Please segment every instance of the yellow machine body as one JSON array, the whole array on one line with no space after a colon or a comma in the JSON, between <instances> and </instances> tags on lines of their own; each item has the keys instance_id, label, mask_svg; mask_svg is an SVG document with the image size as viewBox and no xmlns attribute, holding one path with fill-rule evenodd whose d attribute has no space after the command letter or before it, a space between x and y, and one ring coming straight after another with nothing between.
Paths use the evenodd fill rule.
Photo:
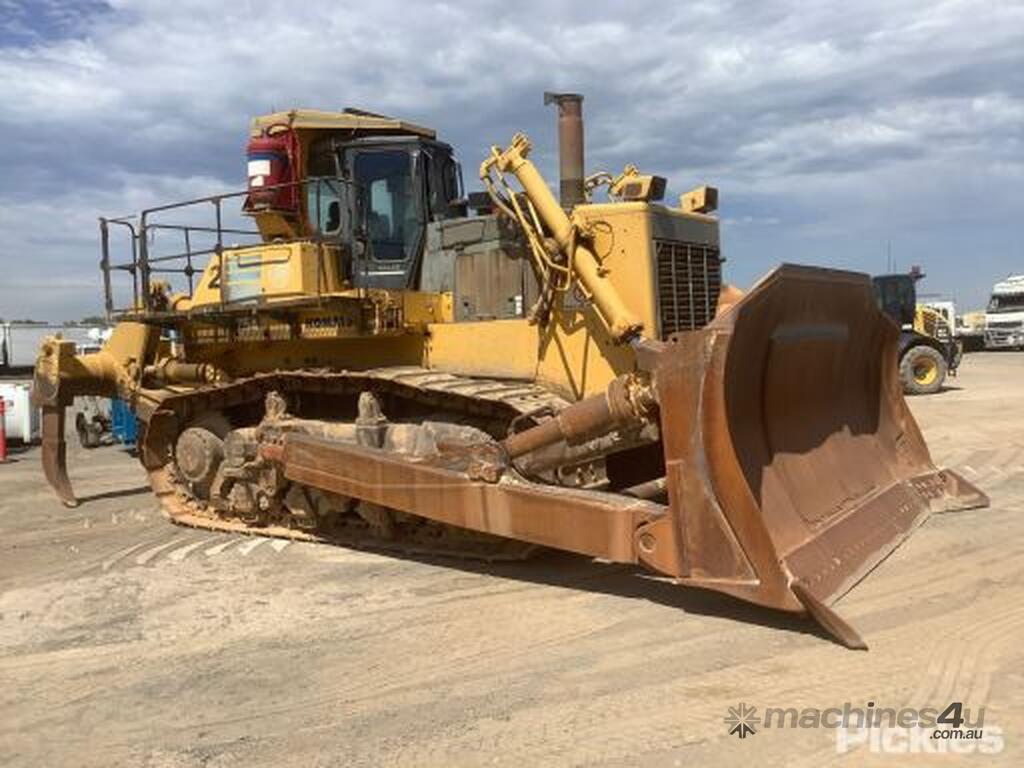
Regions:
<instances>
[{"instance_id":1,"label":"yellow machine body","mask_svg":"<svg viewBox=\"0 0 1024 768\"><path fill-rule=\"evenodd\" d=\"M865 647L858 635L829 608L933 511L984 505L985 495L951 471L936 469L898 386L898 328L878 310L867 275L783 264L746 294L723 283L716 189L702 186L679 197L679 207L662 204L667 180L629 166L620 174L583 175L581 96L547 94L559 109L561 198L557 199L531 159L530 139L518 133L506 147L492 147L479 168L486 195L465 197L453 151L427 128L371 113L295 110L259 117L251 124L248 191L151 209L134 218L101 220L107 308L119 321L101 352L80 356L60 338L45 341L35 368L35 398L44 410L43 468L63 501L77 504L67 473L63 411L77 395L98 394L127 400L143 424L139 457L168 516L180 525L486 558L517 557L540 545L648 567L690 585L717 590L763 606L810 614L847 646ZM158 217L194 206L217 213L215 225L169 224ZM183 234L186 252L162 256L150 251L152 232ZM113 264L108 237L117 226L131 233L131 263ZM224 225L225 203L239 197L255 231ZM115 309L112 279L120 270L131 277L131 304ZM256 241L227 245L240 232ZM193 250L200 236L214 244Z\"/></svg>"},{"instance_id":2,"label":"yellow machine body","mask_svg":"<svg viewBox=\"0 0 1024 768\"><path fill-rule=\"evenodd\" d=\"M632 349L610 340L600 315L582 295L567 293L551 309L551 320L543 326L524 317L501 320L455 320L452 293L353 288L339 275L339 252L321 243L301 240L231 249L210 258L192 296L172 296L171 308L193 317L183 331L186 356L217 365L230 376L306 364L353 368L411 364L458 374L537 381L574 400L605 390L612 379L636 367ZM657 243L685 243L692 248L704 248L717 262L718 222L712 217L646 202L583 204L572 213L575 226L593 232L593 247L603 279L620 296L623 308L655 336L683 328L663 329L659 309ZM229 334L221 323L203 321L203 312L227 306L292 307L297 322L284 322L268 310L257 314ZM705 322L717 309L719 271L708 274L715 285L700 285ZM301 308L303 300L319 299L319 307ZM367 355L365 339L374 339L374 354ZM673 324L676 316L666 311L666 319Z\"/></svg>"}]
</instances>

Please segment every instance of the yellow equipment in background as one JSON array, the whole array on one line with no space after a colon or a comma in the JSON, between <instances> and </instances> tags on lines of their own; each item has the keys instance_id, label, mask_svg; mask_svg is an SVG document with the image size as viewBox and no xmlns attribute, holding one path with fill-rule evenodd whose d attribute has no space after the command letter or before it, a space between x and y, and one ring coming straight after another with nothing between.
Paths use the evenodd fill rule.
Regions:
<instances>
[{"instance_id":1,"label":"yellow equipment in background","mask_svg":"<svg viewBox=\"0 0 1024 768\"><path fill-rule=\"evenodd\" d=\"M916 282L925 276L916 268L909 273L876 276L872 279L879 308L898 324L901 330L897 351L900 380L905 394L931 394L941 391L947 377L956 375L963 353L962 343L954 337L952 323L934 308L917 303Z\"/></svg>"}]
</instances>

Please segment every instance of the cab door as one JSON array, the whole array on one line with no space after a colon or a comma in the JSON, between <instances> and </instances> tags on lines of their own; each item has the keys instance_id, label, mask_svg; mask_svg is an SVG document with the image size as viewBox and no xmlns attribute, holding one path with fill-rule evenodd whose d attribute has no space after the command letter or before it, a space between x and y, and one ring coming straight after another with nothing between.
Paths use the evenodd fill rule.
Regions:
<instances>
[{"instance_id":1,"label":"cab door","mask_svg":"<svg viewBox=\"0 0 1024 768\"><path fill-rule=\"evenodd\" d=\"M420 151L401 148L370 147L351 150L351 170L358 194L362 232L362 246L354 259L353 282L356 286L393 289L409 288L412 284L423 245L425 226L425 204L422 177L422 159Z\"/></svg>"}]
</instances>

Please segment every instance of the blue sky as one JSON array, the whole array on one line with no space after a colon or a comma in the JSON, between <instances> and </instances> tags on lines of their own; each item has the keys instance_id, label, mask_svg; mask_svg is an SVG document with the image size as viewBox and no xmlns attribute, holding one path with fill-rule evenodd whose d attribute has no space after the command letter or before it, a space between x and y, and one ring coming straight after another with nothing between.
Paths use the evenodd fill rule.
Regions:
<instances>
[{"instance_id":1,"label":"blue sky","mask_svg":"<svg viewBox=\"0 0 1024 768\"><path fill-rule=\"evenodd\" d=\"M784 259L881 273L889 246L900 270L919 263L929 275L921 290L955 297L963 310L981 307L993 282L1024 266L1024 2L859 1L855 3L757 2L484 2L265 3L257 2L0 0L0 215L1 315L61 320L98 312L101 304L96 216L128 213L157 202L237 188L244 184L244 141L249 116L276 108L358 106L430 124L459 150L469 183L486 148L525 128L535 140L537 161L555 183L554 114L540 103L544 89L584 92L588 170L619 169L628 161L669 178L672 195L702 182L719 186L728 279L744 287Z\"/></svg>"}]
</instances>

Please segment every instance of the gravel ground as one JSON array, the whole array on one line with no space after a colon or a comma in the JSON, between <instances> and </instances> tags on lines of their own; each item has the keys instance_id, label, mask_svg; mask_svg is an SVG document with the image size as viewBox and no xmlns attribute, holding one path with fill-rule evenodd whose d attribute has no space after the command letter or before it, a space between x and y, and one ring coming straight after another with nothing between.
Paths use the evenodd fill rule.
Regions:
<instances>
[{"instance_id":1,"label":"gravel ground","mask_svg":"<svg viewBox=\"0 0 1024 768\"><path fill-rule=\"evenodd\" d=\"M18 453L0 471L0 756L3 765L46 766L681 765L880 765L1023 764L1024 725L1024 353L979 353L966 357L961 374L944 393L911 401L938 463L956 468L992 496L991 509L935 516L836 607L872 645L868 653L843 650L802 621L644 578L632 569L551 552L529 563L488 566L391 557L324 546L216 534L173 527L159 513L136 461L120 447L71 452L70 465L83 506L68 511L53 499L38 469L38 448ZM984 706L984 738L978 742L907 742L905 732L851 733L845 742L829 728L763 728L743 740L730 736L723 718L736 706L811 708L865 707L870 700L877 707L936 707L962 700L973 721ZM959 757L925 751L939 748L970 751Z\"/></svg>"}]
</instances>

